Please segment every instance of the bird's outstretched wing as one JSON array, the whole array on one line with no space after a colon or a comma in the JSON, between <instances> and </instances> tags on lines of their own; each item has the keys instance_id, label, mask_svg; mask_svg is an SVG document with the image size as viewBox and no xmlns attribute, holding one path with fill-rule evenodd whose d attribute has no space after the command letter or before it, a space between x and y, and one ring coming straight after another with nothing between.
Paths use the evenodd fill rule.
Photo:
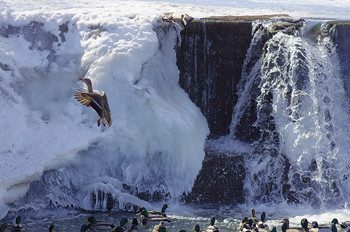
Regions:
<instances>
[{"instance_id":1,"label":"bird's outstretched wing","mask_svg":"<svg viewBox=\"0 0 350 232\"><path fill-rule=\"evenodd\" d=\"M102 108L99 103L95 101L94 96L94 94L87 93L83 90L77 90L79 91L75 91L74 95L77 100L82 104L88 107L90 107L94 109L97 112L100 117L102 116Z\"/></svg>"},{"instance_id":2,"label":"bird's outstretched wing","mask_svg":"<svg viewBox=\"0 0 350 232\"><path fill-rule=\"evenodd\" d=\"M78 90L77 89L74 93L75 98L82 104L88 107L89 107L92 100L92 97L90 95L83 91Z\"/></svg>"}]
</instances>

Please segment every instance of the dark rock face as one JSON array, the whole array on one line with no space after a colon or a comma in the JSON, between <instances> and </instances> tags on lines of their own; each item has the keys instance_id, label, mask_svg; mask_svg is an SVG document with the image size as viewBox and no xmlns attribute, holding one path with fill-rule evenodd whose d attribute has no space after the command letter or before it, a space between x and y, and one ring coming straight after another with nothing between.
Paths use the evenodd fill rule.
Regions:
<instances>
[{"instance_id":1,"label":"dark rock face","mask_svg":"<svg viewBox=\"0 0 350 232\"><path fill-rule=\"evenodd\" d=\"M236 86L241 77L242 68L246 53L251 41L251 22L213 21L195 21L186 26L181 33L181 44L177 49L177 64L180 71L179 84L189 95L191 99L201 110L208 120L210 131L209 137L217 137L229 134L229 126L231 122L233 107L237 101Z\"/></svg>"},{"instance_id":2,"label":"dark rock face","mask_svg":"<svg viewBox=\"0 0 350 232\"><path fill-rule=\"evenodd\" d=\"M194 187L191 192L187 197L186 202L222 204L235 204L244 202L243 182L245 178L245 168L243 156L239 155L239 156L233 154L221 153L221 154L216 151L210 150L206 150L206 157L203 163L202 169L198 175L195 181Z\"/></svg>"}]
</instances>

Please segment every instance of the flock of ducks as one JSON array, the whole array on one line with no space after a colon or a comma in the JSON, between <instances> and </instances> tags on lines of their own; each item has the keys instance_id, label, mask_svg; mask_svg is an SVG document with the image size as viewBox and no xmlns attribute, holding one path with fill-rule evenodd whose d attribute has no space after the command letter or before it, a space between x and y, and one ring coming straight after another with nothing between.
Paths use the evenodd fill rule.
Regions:
<instances>
[{"instance_id":1,"label":"flock of ducks","mask_svg":"<svg viewBox=\"0 0 350 232\"><path fill-rule=\"evenodd\" d=\"M289 227L289 218L284 218L279 222L282 223L279 231L286 232L338 232L337 224L341 229L345 229L348 232L350 232L350 221L346 221L342 223L339 223L338 219L334 218L330 223L330 225L319 225L317 221L314 221L310 224L306 218L303 218L300 223L300 227ZM261 214L260 220L256 217L254 207L251 210L251 218L243 217L242 221L238 228L239 231L244 232L277 232L277 228L275 226L270 229L266 222L266 215L264 211Z\"/></svg>"},{"instance_id":2,"label":"flock of ducks","mask_svg":"<svg viewBox=\"0 0 350 232\"><path fill-rule=\"evenodd\" d=\"M315 220L310 224L306 218L302 219L299 227L289 227L289 218L283 218L280 222L281 224L280 231L274 226L270 229L266 222L266 216L265 211L261 213L260 219L257 219L254 208L252 208L250 218L244 216L237 230L241 232L275 232L279 231L284 232L337 232L338 230L337 226L350 232L350 221L346 221L341 223L335 218L331 221L330 225L319 225ZM139 225L137 217L132 218L131 227L127 229L126 224L130 222L127 218L123 217L120 221L119 225L115 226L114 224L103 221L98 221L94 216L90 216L81 227L81 232L94 231L130 232L139 232ZM152 232L168 232L165 225L166 222L171 222L171 219L167 216L165 212L169 205L164 204L161 211L149 211L143 207L138 210L137 215L141 215L142 219L141 221L142 225L146 225L150 222L155 222L159 223L154 226ZM21 216L17 216L15 222L11 227L6 224L2 224L0 227L0 232L4 232L8 231L15 232L22 232L26 230L21 223ZM210 225L203 230L202 231L198 223L192 230L192 232L219 232L219 228L215 223L215 217L210 218ZM55 230L54 225L50 225L49 232L64 232ZM186 232L184 229L179 232Z\"/></svg>"},{"instance_id":3,"label":"flock of ducks","mask_svg":"<svg viewBox=\"0 0 350 232\"><path fill-rule=\"evenodd\" d=\"M116 226L110 223L103 221L97 221L95 217L91 216L84 222L89 222L89 224L84 224L81 228L81 232L85 232L91 230L100 230L118 232L138 232L140 231L138 227L139 225L138 218L134 217L131 223L132 223L130 229L126 229L126 225L130 221L125 217L120 220L120 225ZM169 205L165 204L161 207L161 211L149 211L143 207L138 210L137 215L141 215L142 219L141 221L142 225L146 225L150 222L160 222L153 228L152 232L167 232L164 222L171 222L171 219L167 217L165 212Z\"/></svg>"}]
</instances>

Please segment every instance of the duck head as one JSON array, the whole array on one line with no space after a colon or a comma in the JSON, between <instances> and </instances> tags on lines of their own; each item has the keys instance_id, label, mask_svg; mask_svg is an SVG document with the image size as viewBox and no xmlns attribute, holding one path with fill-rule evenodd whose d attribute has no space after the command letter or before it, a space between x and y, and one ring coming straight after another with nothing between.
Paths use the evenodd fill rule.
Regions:
<instances>
[{"instance_id":1,"label":"duck head","mask_svg":"<svg viewBox=\"0 0 350 232\"><path fill-rule=\"evenodd\" d=\"M308 227L308 220L305 218L304 217L301 221L301 227L306 231Z\"/></svg>"},{"instance_id":2,"label":"duck head","mask_svg":"<svg viewBox=\"0 0 350 232\"><path fill-rule=\"evenodd\" d=\"M198 224L196 225L195 226L192 230L193 231L199 232L200 230L200 226Z\"/></svg>"},{"instance_id":3,"label":"duck head","mask_svg":"<svg viewBox=\"0 0 350 232\"><path fill-rule=\"evenodd\" d=\"M162 215L164 215L167 208L168 208L170 207L166 204L165 203L162 207L161 212Z\"/></svg>"},{"instance_id":4,"label":"duck head","mask_svg":"<svg viewBox=\"0 0 350 232\"><path fill-rule=\"evenodd\" d=\"M337 218L333 218L331 222L331 224L339 224L339 222Z\"/></svg>"},{"instance_id":5,"label":"duck head","mask_svg":"<svg viewBox=\"0 0 350 232\"><path fill-rule=\"evenodd\" d=\"M215 222L215 217L211 217L210 224L212 226L214 226Z\"/></svg>"},{"instance_id":6,"label":"duck head","mask_svg":"<svg viewBox=\"0 0 350 232\"><path fill-rule=\"evenodd\" d=\"M95 224L96 222L96 218L94 216L90 216L87 220L83 221L86 223L86 222L90 222L91 224Z\"/></svg>"},{"instance_id":7,"label":"duck head","mask_svg":"<svg viewBox=\"0 0 350 232\"><path fill-rule=\"evenodd\" d=\"M21 216L17 216L15 220L16 225L17 224L20 224L21 222Z\"/></svg>"},{"instance_id":8,"label":"duck head","mask_svg":"<svg viewBox=\"0 0 350 232\"><path fill-rule=\"evenodd\" d=\"M262 212L260 218L260 219L262 222L266 222L266 216L265 212Z\"/></svg>"},{"instance_id":9,"label":"duck head","mask_svg":"<svg viewBox=\"0 0 350 232\"><path fill-rule=\"evenodd\" d=\"M142 210L140 214L147 218L149 217L148 211L145 209L143 211Z\"/></svg>"},{"instance_id":10,"label":"duck head","mask_svg":"<svg viewBox=\"0 0 350 232\"><path fill-rule=\"evenodd\" d=\"M251 208L251 217L255 217L255 209L253 208Z\"/></svg>"},{"instance_id":11,"label":"duck head","mask_svg":"<svg viewBox=\"0 0 350 232\"><path fill-rule=\"evenodd\" d=\"M80 80L85 83L88 89L88 92L93 92L92 87L92 83L90 79L88 78L77 78Z\"/></svg>"},{"instance_id":12,"label":"duck head","mask_svg":"<svg viewBox=\"0 0 350 232\"><path fill-rule=\"evenodd\" d=\"M146 209L145 207L141 207L136 213L138 215L140 215L143 210L147 210Z\"/></svg>"},{"instance_id":13,"label":"duck head","mask_svg":"<svg viewBox=\"0 0 350 232\"><path fill-rule=\"evenodd\" d=\"M125 226L127 222L128 223L129 222L127 218L126 219L125 217L121 219L120 224L121 227Z\"/></svg>"},{"instance_id":14,"label":"duck head","mask_svg":"<svg viewBox=\"0 0 350 232\"><path fill-rule=\"evenodd\" d=\"M286 232L287 230L288 228L289 230L289 220L286 218L284 218L281 220L282 224L282 228L281 226L282 232Z\"/></svg>"}]
</instances>

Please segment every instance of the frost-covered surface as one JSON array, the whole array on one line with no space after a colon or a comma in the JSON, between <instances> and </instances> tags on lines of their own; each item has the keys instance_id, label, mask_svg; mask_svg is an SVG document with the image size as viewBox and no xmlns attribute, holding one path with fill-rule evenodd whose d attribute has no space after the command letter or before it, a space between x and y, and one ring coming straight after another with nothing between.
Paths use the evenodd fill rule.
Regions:
<instances>
[{"instance_id":1,"label":"frost-covered surface","mask_svg":"<svg viewBox=\"0 0 350 232\"><path fill-rule=\"evenodd\" d=\"M180 0L175 3L138 1L94 1L90 0L68 1L5 1L0 3L0 115L2 119L0 123L0 219L7 213L8 208L6 204L25 194L31 182L40 178L44 170L58 169L58 180L66 186L71 184L77 189L78 199L68 197L60 202L74 203L83 208L91 208L89 197L91 192L102 190L108 192L122 204L129 201L140 203L136 198L122 191L121 181L145 189L169 191L174 199L190 189L204 157L203 147L208 131L205 119L177 84L178 73L173 48L176 31L169 32L160 51L157 36L153 28L159 24L159 17L165 12L186 13L194 17L202 17L214 15L244 15L285 13L295 17L326 17L344 19L349 17L350 4L342 1L279 1L274 3L261 1L194 1L192 5L182 5ZM98 128L96 124L97 114L90 109L84 107L74 100L72 88L83 87L76 78L86 73L86 77L91 78L95 87L107 93L114 123L111 128ZM53 192L52 197L57 197L61 192Z\"/></svg>"},{"instance_id":2,"label":"frost-covered surface","mask_svg":"<svg viewBox=\"0 0 350 232\"><path fill-rule=\"evenodd\" d=\"M169 192L174 200L185 191L189 191L200 168L204 154L203 147L208 130L206 120L184 92L177 84L178 72L173 48L177 34L175 30L160 38L163 42L162 50L159 50L158 38L152 27L157 27L159 18L156 8L144 12L139 8L133 8L131 4L116 4L99 11L100 6L82 2L73 9L66 5L60 10L42 11L37 4L37 10L33 10L25 3L18 8L14 6L1 14L0 43L1 118L1 167L1 218L8 212L5 203L11 202L24 194L32 181L39 179L44 170L58 168L57 178L52 178L61 188L53 189L48 197L59 204L74 205L88 209L92 208L90 199L91 193L101 190L110 194L122 207L127 203L142 204L134 197L122 192L121 181L142 190L161 191ZM92 80L95 88L104 90L108 97L114 123L111 128L98 128L96 124L97 114L81 105L73 98L73 88L83 87L76 78L84 74ZM63 192L63 186L72 188L71 192ZM78 199L69 196L74 195L78 192ZM77 13L77 7L82 7Z\"/></svg>"}]
</instances>

